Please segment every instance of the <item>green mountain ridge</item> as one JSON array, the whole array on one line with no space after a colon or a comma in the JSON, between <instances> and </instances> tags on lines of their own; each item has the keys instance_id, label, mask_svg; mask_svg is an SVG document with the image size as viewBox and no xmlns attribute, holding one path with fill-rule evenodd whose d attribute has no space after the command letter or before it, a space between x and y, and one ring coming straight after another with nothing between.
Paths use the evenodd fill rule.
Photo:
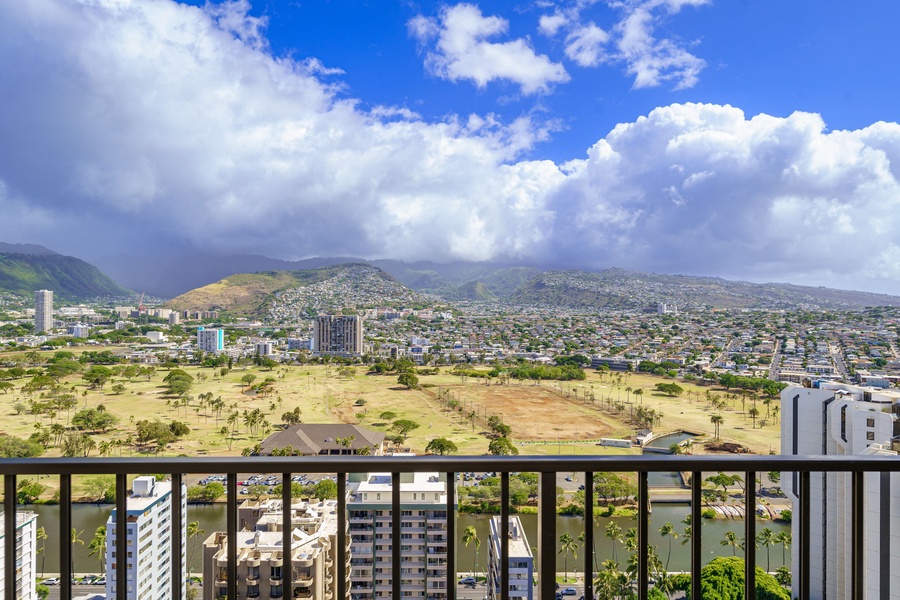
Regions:
<instances>
[{"instance_id":1,"label":"green mountain ridge","mask_svg":"<svg viewBox=\"0 0 900 600\"><path fill-rule=\"evenodd\" d=\"M31 296L36 290L47 289L54 291L54 299L68 301L82 301L105 297L119 297L133 295L132 291L120 286L94 266L78 258L56 254L40 254L0 253L0 291L23 296Z\"/></svg>"},{"instance_id":2,"label":"green mountain ridge","mask_svg":"<svg viewBox=\"0 0 900 600\"><path fill-rule=\"evenodd\" d=\"M779 309L807 308L812 309L852 309L870 306L900 306L900 297L892 295L775 283L754 283L726 280L721 278L643 273L614 268L596 272L571 270L543 272L526 283L508 298L508 302L522 306L600 309L652 310L660 303L676 304L681 308L700 306L719 308Z\"/></svg>"}]
</instances>

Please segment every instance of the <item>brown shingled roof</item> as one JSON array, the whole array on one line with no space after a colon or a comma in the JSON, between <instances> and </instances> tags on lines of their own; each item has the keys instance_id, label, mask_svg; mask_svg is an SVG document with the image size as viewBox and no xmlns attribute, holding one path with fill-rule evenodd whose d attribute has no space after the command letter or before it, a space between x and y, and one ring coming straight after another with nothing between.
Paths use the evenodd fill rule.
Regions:
<instances>
[{"instance_id":1,"label":"brown shingled roof","mask_svg":"<svg viewBox=\"0 0 900 600\"><path fill-rule=\"evenodd\" d=\"M260 455L270 455L274 449L292 447L299 455L317 455L323 452L327 454L334 450L338 451L346 449L336 440L343 438L354 437L349 449L355 453L364 446L380 448L385 437L384 433L365 429L356 425L346 424L298 424L272 434L260 444Z\"/></svg>"}]
</instances>

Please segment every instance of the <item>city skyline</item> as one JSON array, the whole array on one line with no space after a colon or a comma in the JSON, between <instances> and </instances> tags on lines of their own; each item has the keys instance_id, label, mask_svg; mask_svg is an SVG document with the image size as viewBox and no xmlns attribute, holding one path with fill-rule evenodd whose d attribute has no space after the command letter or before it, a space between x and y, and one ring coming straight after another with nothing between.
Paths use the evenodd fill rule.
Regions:
<instances>
[{"instance_id":1,"label":"city skyline","mask_svg":"<svg viewBox=\"0 0 900 600\"><path fill-rule=\"evenodd\" d=\"M900 147L889 25L900 8L886 1L851 7L834 1L815 5L685 0L568 3L407 5L275 6L260 2L218 2L196 6L171 2L62 3L48 0L0 7L4 57L0 68L8 109L0 118L0 207L6 216L0 234L5 241L39 243L89 260L115 254L255 253L290 259L314 256L450 260L508 260L596 268L608 266L897 293L898 176L892 160Z\"/></svg>"}]
</instances>

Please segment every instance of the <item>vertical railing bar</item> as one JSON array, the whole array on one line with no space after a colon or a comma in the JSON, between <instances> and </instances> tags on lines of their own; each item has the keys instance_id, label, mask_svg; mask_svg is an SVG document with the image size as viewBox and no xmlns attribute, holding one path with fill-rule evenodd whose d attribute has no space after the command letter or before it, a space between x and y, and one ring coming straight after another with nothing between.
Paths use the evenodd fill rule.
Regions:
<instances>
[{"instance_id":1,"label":"vertical railing bar","mask_svg":"<svg viewBox=\"0 0 900 600\"><path fill-rule=\"evenodd\" d=\"M811 500L810 496L811 484L811 473L803 470L800 475L800 530L799 551L799 600L810 600L810 588L811 574L810 549L811 527L810 512Z\"/></svg>"},{"instance_id":2,"label":"vertical railing bar","mask_svg":"<svg viewBox=\"0 0 900 600\"><path fill-rule=\"evenodd\" d=\"M337 598L342 599L346 598L347 592L347 581L350 575L350 568L347 564L347 547L348 539L347 530L348 526L347 507L347 474L339 472L337 476L337 524L338 528L337 535L337 559L336 577L338 582L337 587Z\"/></svg>"},{"instance_id":3,"label":"vertical railing bar","mask_svg":"<svg viewBox=\"0 0 900 600\"><path fill-rule=\"evenodd\" d=\"M639 517L638 524L638 598L647 598L649 586L649 562L648 558L649 546L649 510L648 475L647 471L640 471L638 475L639 486L638 493L638 513Z\"/></svg>"},{"instance_id":4,"label":"vertical railing bar","mask_svg":"<svg viewBox=\"0 0 900 600\"><path fill-rule=\"evenodd\" d=\"M500 558L498 567L500 574L500 596L501 600L509 600L509 537L510 533L509 522L510 517L509 510L509 472L505 471L501 473L501 491L500 506L501 510L500 517L501 521L500 534ZM491 578L488 577L489 583Z\"/></svg>"},{"instance_id":5,"label":"vertical railing bar","mask_svg":"<svg viewBox=\"0 0 900 600\"><path fill-rule=\"evenodd\" d=\"M237 473L227 473L226 480L226 494L227 504L226 515L227 519L226 528L226 541L227 563L226 569L227 577L227 597L232 600L237 598L237 509Z\"/></svg>"},{"instance_id":6,"label":"vertical railing bar","mask_svg":"<svg viewBox=\"0 0 900 600\"><path fill-rule=\"evenodd\" d=\"M593 472L587 471L584 475L585 481L584 485L585 499L584 513L585 517L585 523L584 566L583 570L584 578L584 597L588 600L593 600L593 586L594 536L594 513L593 490Z\"/></svg>"},{"instance_id":7,"label":"vertical railing bar","mask_svg":"<svg viewBox=\"0 0 900 600\"><path fill-rule=\"evenodd\" d=\"M744 517L745 533L745 598L750 599L755 598L756 582L756 522L755 518L756 506L756 493L755 486L756 472L745 472L745 513Z\"/></svg>"},{"instance_id":8,"label":"vertical railing bar","mask_svg":"<svg viewBox=\"0 0 900 600\"><path fill-rule=\"evenodd\" d=\"M283 597L291 598L292 590L293 564L292 563L292 485L291 473L282 473L282 492L281 496L282 504L282 569L281 567Z\"/></svg>"},{"instance_id":9,"label":"vertical railing bar","mask_svg":"<svg viewBox=\"0 0 900 600\"><path fill-rule=\"evenodd\" d=\"M391 495L392 505L392 566L391 570L392 594L392 598L401 598L402 594L401 581L401 533L402 529L401 522L401 495L400 472L393 472L391 480L392 482L392 491Z\"/></svg>"},{"instance_id":10,"label":"vertical railing bar","mask_svg":"<svg viewBox=\"0 0 900 600\"><path fill-rule=\"evenodd\" d=\"M865 566L863 558L865 551L865 532L864 473L855 470L852 474L852 525L851 542L852 546L851 559L851 599L864 600Z\"/></svg>"},{"instance_id":11,"label":"vertical railing bar","mask_svg":"<svg viewBox=\"0 0 900 600\"><path fill-rule=\"evenodd\" d=\"M700 575L702 567L702 519L701 515L702 499L702 472L694 471L691 476L691 517L690 521L691 533L691 598L701 598L701 580Z\"/></svg>"},{"instance_id":12,"label":"vertical railing bar","mask_svg":"<svg viewBox=\"0 0 900 600\"><path fill-rule=\"evenodd\" d=\"M16 475L7 473L4 477L4 569L5 580L4 587L4 600L16 600L17 587L16 582L16 506Z\"/></svg>"},{"instance_id":13,"label":"vertical railing bar","mask_svg":"<svg viewBox=\"0 0 900 600\"><path fill-rule=\"evenodd\" d=\"M556 472L541 472L539 476L538 531L538 580L539 584L538 595L540 600L555 600L556 566Z\"/></svg>"},{"instance_id":14,"label":"vertical railing bar","mask_svg":"<svg viewBox=\"0 0 900 600\"><path fill-rule=\"evenodd\" d=\"M121 600L127 599L128 577L128 532L127 495L127 475L119 472L116 476L116 543L115 547L116 555L116 587L116 599ZM133 555L136 560L137 554L137 537L136 535Z\"/></svg>"},{"instance_id":15,"label":"vertical railing bar","mask_svg":"<svg viewBox=\"0 0 900 600\"><path fill-rule=\"evenodd\" d=\"M71 542L72 519L71 494L71 474L64 473L60 475L60 569L61 576L60 589L60 600L71 600L72 596L71 582L72 574L71 562L72 552L72 544L65 541Z\"/></svg>"},{"instance_id":16,"label":"vertical railing bar","mask_svg":"<svg viewBox=\"0 0 900 600\"><path fill-rule=\"evenodd\" d=\"M447 472L447 497L446 502L447 506L446 529L447 567L447 577L446 588L448 600L456 600L457 592L456 543L456 507L455 503L456 493L456 473Z\"/></svg>"},{"instance_id":17,"label":"vertical railing bar","mask_svg":"<svg viewBox=\"0 0 900 600\"><path fill-rule=\"evenodd\" d=\"M181 473L173 473L171 481L172 485L171 496L172 534L171 538L172 574L172 600L182 600L184 595L185 579L183 556L185 551L184 544L187 540L183 538L184 528L184 515L182 509L182 483L183 477Z\"/></svg>"}]
</instances>

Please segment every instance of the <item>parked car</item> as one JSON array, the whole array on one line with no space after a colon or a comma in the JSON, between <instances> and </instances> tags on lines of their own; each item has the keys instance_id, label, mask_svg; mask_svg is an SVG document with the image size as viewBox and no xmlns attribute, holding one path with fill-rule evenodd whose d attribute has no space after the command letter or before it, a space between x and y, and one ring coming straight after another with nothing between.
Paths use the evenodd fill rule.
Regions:
<instances>
[{"instance_id":1,"label":"parked car","mask_svg":"<svg viewBox=\"0 0 900 600\"><path fill-rule=\"evenodd\" d=\"M59 578L53 577L54 578L45 579L42 583L45 585L50 586L59 585L60 581Z\"/></svg>"}]
</instances>

